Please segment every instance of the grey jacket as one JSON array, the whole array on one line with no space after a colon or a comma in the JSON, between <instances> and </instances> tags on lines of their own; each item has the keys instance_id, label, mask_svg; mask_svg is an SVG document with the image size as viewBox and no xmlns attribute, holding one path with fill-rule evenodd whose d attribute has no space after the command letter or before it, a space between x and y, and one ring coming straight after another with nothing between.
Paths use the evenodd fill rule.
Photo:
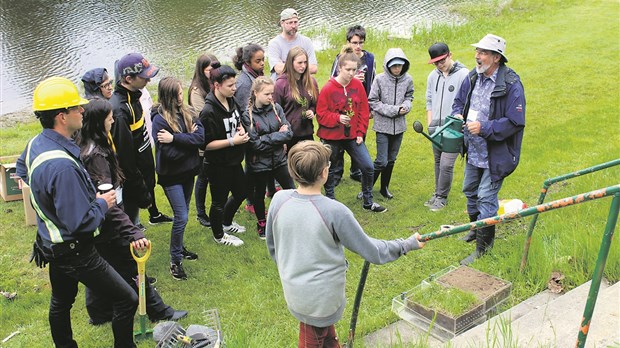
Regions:
<instances>
[{"instance_id":1,"label":"grey jacket","mask_svg":"<svg viewBox=\"0 0 620 348\"><path fill-rule=\"evenodd\" d=\"M399 115L399 109L402 107L409 111L411 110L414 88L412 78L408 73L410 64L401 48L390 48L387 52L383 63L384 72L376 76L371 89L369 97L369 105L374 114L374 121L373 130L380 133L384 133L393 135L402 133L406 131L407 127L405 115ZM390 61L397 58L404 60L405 62L400 76L395 76L391 74L387 66Z\"/></svg>"},{"instance_id":2,"label":"grey jacket","mask_svg":"<svg viewBox=\"0 0 620 348\"><path fill-rule=\"evenodd\" d=\"M431 122L428 128L430 134L434 133L436 129L444 124L445 117L451 114L453 102L460 88L463 81L467 76L468 70L464 65L457 61L449 72L447 78L439 69L434 69L429 75L427 80L426 101L426 111L430 110L432 117Z\"/></svg>"},{"instance_id":3,"label":"grey jacket","mask_svg":"<svg viewBox=\"0 0 620 348\"><path fill-rule=\"evenodd\" d=\"M241 111L243 112L247 111L249 99L250 98L252 85L255 79L251 74L247 71L245 66L243 66L237 77L236 86L236 91L234 97L237 104L241 107Z\"/></svg>"}]
</instances>

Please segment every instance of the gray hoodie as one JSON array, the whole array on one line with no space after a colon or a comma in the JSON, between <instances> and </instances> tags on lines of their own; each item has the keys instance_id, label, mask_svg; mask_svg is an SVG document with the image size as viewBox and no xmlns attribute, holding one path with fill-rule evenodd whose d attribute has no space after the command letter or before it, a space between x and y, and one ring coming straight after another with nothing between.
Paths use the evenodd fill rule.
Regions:
<instances>
[{"instance_id":1,"label":"gray hoodie","mask_svg":"<svg viewBox=\"0 0 620 348\"><path fill-rule=\"evenodd\" d=\"M414 88L412 78L408 73L410 64L401 48L390 48L387 52L383 63L384 71L375 78L369 96L369 105L374 114L374 121L373 130L380 133L384 133L393 135L402 133L406 131L407 127L405 115L399 115L399 109L402 107L410 112L413 98ZM392 60L397 58L405 61L401 74L397 76L392 75L388 67L388 63Z\"/></svg>"},{"instance_id":2,"label":"gray hoodie","mask_svg":"<svg viewBox=\"0 0 620 348\"><path fill-rule=\"evenodd\" d=\"M426 111L431 110L432 114L431 124L429 126L429 133L433 134L438 127L443 125L445 121L445 117L451 114L453 102L458 92L463 81L468 76L468 70L464 65L457 61L449 72L447 77L440 71L436 68L429 74L427 82L426 99Z\"/></svg>"}]
</instances>

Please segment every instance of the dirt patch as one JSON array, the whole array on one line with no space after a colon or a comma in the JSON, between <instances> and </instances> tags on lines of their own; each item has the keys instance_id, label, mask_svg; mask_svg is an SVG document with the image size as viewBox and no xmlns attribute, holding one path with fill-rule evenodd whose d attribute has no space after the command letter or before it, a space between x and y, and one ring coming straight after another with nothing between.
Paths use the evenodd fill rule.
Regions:
<instances>
[{"instance_id":1,"label":"dirt patch","mask_svg":"<svg viewBox=\"0 0 620 348\"><path fill-rule=\"evenodd\" d=\"M469 267L462 266L438 278L437 277L437 282L449 286L454 287L473 294L481 301L485 300L506 286L508 283L503 281L488 274L481 272Z\"/></svg>"},{"instance_id":2,"label":"dirt patch","mask_svg":"<svg viewBox=\"0 0 620 348\"><path fill-rule=\"evenodd\" d=\"M24 110L19 111L0 115L0 128L9 128L19 123L28 123L36 121L33 111L25 108Z\"/></svg>"}]
</instances>

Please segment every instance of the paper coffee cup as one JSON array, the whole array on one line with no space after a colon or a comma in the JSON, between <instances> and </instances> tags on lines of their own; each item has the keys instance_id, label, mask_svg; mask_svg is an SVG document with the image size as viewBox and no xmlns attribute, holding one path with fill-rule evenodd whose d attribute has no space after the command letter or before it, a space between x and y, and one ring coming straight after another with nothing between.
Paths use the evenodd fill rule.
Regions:
<instances>
[{"instance_id":1,"label":"paper coffee cup","mask_svg":"<svg viewBox=\"0 0 620 348\"><path fill-rule=\"evenodd\" d=\"M99 193L104 194L112 190L113 189L113 185L108 183L103 183L105 184L100 184L97 188L99 192Z\"/></svg>"}]
</instances>

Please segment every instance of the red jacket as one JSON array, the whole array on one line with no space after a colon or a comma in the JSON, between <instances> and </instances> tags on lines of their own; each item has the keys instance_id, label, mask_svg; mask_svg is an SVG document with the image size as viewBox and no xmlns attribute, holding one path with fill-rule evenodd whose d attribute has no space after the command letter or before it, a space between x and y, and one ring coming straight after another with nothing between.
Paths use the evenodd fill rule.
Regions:
<instances>
[{"instance_id":1,"label":"red jacket","mask_svg":"<svg viewBox=\"0 0 620 348\"><path fill-rule=\"evenodd\" d=\"M316 109L317 119L319 126L317 134L321 139L330 140L338 140L353 139L365 136L369 122L369 106L367 96L363 84L358 80L353 78L349 85L344 88L335 78L331 78L322 89L319 95ZM345 114L350 109L349 104L349 98L351 101L354 114L350 122L350 133L347 138L344 133L345 126L340 123L340 115Z\"/></svg>"}]
</instances>

